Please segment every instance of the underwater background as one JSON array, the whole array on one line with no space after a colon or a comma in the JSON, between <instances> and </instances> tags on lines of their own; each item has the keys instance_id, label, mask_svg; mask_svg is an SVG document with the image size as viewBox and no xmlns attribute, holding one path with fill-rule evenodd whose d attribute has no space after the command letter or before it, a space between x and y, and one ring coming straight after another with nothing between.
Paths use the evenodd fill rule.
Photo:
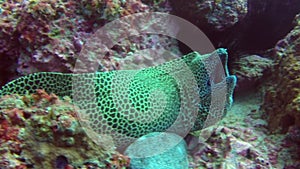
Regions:
<instances>
[{"instance_id":1,"label":"underwater background","mask_svg":"<svg viewBox=\"0 0 300 169\"><path fill-rule=\"evenodd\" d=\"M0 0L0 153L0 169L28 169L32 168L67 169L80 168L92 169L101 168L162 169L263 169L268 168L283 169L300 169L300 0L280 0L187 0L79 0ZM94 137L82 128L82 120L78 115L78 110L74 105L74 98L67 94L69 89L68 76L76 68L77 60L83 52L89 48L85 46L100 28L113 21L140 12L160 12L177 16L190 22L203 31L212 43L217 52L226 49L226 62L223 66L226 74L225 80L232 79L227 85L228 93L225 110L226 114L222 119L208 128L193 130L185 137L177 133L168 133L161 139L159 133L164 131L159 127L173 117L169 115L157 123L130 128L131 121L119 121L119 117L107 121L114 128L114 124L125 125L127 134L139 139L125 150L112 149L112 140L108 139L97 143ZM98 65L98 70L88 70L89 66L78 72L110 72L128 69L135 70L143 68L147 71L152 67L163 63L176 67L177 59L188 60L189 56L193 56L193 50L185 44L174 38L163 35L151 34L141 34L129 37L115 44L108 53L97 58L92 55L85 55L85 59ZM167 75L145 81L146 89L159 88L167 90L172 97L178 93L167 88L175 83L168 81ZM137 158L136 149L141 154L147 154L156 151L155 147L172 145L176 145L159 154ZM204 91L209 92L214 86L205 82L198 83L198 88L205 87L199 94ZM160 57L160 49L171 51L177 56L167 57ZM155 54L138 56L133 54L146 49L152 49ZM104 97L102 92L98 97L101 103L110 104L109 97ZM91 115L95 130L100 122L97 115ZM169 25L169 31L176 32L181 26ZM178 109L178 105L172 102L169 110ZM151 72L144 77L148 78L161 73ZM104 112L114 111L112 107L103 107ZM137 97L133 104L140 104L142 99ZM233 104L228 105L232 96L233 89ZM208 136L201 141L203 132ZM149 138L157 141L142 142ZM29 75L39 72L48 72L35 75ZM203 102L201 108L209 105ZM57 76L50 72L60 72ZM203 125L201 120L195 125ZM12 81L19 78L22 82ZM146 134L139 130L146 129ZM155 113L144 116L155 116ZM123 31L115 31L116 35ZM100 73L101 77L106 75Z\"/></svg>"}]
</instances>

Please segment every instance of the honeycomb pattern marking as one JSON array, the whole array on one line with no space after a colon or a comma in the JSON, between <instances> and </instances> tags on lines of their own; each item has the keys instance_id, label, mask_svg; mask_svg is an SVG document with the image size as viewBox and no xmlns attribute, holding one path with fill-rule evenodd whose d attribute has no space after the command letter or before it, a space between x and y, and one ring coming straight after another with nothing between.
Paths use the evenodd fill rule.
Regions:
<instances>
[{"instance_id":1,"label":"honeycomb pattern marking","mask_svg":"<svg viewBox=\"0 0 300 169\"><path fill-rule=\"evenodd\" d=\"M0 96L11 94L13 93L22 95L30 93L35 93L36 89L43 89L50 93L54 93L60 96L71 96L76 104L84 113L84 118L88 119L87 125L96 133L107 134L112 135L121 142L127 141L120 136L124 135L130 138L137 138L151 132L158 132L167 131L174 123L195 130L202 129L207 118L210 112L212 90L221 86L216 85L224 82L227 88L226 99L226 106L222 108L226 111L228 107L232 104L232 96L236 81L236 77L228 74L227 63L227 52L223 49L219 49L212 54L200 55L195 52L186 55L180 59L176 59L160 65L139 70L124 70L79 74L69 74L50 72L43 72L31 74L17 79L6 84L0 91ZM218 60L213 57L216 53L222 60L225 71L225 75L218 76L214 75L212 70L218 67ZM184 120L179 124L175 122L179 117ZM197 106L197 112L193 112L193 106ZM211 118L219 118L218 112L216 116ZM178 129L174 128L169 131L175 131ZM192 85L195 80L195 86Z\"/></svg>"}]
</instances>

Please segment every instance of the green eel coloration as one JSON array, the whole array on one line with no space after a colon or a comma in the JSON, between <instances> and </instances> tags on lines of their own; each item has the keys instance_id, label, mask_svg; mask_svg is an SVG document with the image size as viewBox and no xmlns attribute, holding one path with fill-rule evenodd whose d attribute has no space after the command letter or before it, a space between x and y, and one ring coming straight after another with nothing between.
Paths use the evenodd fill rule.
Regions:
<instances>
[{"instance_id":1,"label":"green eel coloration","mask_svg":"<svg viewBox=\"0 0 300 169\"><path fill-rule=\"evenodd\" d=\"M212 83L209 78L210 74L206 70L204 65L202 59L208 58L212 54L203 55L193 52L181 58L170 61L160 65L139 70L121 70L106 72L102 72L79 74L71 74L48 72L43 72L31 74L17 79L6 84L0 91L0 96L12 94L18 94L22 95L36 92L36 89L43 89L49 93L54 93L59 96L72 96L78 106L85 111L90 121L91 128L98 132L108 133L113 130L131 137L137 138L148 133L153 132L165 131L173 124L181 110L180 108L185 102L185 98L180 97L180 92L181 88L178 84L178 80L174 77L174 72L179 76L182 69L179 65L183 60L191 72L190 76L194 78L197 86L196 91L200 101L198 114L192 130L202 129L205 120L209 113L212 87ZM214 52L222 59L225 75L221 80L225 80L227 85L227 91L225 111L232 105L232 96L236 83L236 76L228 74L227 63L227 53L225 49L219 49ZM191 115L187 113L185 118L189 120ZM161 103L165 106L160 107ZM74 96L74 89L76 91ZM117 100L116 98L123 98Z\"/></svg>"}]
</instances>

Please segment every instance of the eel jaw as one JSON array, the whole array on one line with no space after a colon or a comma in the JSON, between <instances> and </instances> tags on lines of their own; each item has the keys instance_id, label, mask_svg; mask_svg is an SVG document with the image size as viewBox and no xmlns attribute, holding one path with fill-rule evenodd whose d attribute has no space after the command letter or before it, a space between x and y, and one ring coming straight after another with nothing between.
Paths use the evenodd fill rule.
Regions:
<instances>
[{"instance_id":1,"label":"eel jaw","mask_svg":"<svg viewBox=\"0 0 300 169\"><path fill-rule=\"evenodd\" d=\"M227 110L231 108L233 103L233 95L234 91L237 81L237 77L235 75L231 75L231 76L226 77L227 91L227 97L225 110Z\"/></svg>"}]
</instances>

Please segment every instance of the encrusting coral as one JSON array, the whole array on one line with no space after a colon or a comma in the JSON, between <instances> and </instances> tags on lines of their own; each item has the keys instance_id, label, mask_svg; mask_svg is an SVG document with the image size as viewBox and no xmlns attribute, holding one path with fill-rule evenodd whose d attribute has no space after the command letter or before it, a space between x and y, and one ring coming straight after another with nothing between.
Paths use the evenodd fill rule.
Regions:
<instances>
[{"instance_id":1,"label":"encrusting coral","mask_svg":"<svg viewBox=\"0 0 300 169\"><path fill-rule=\"evenodd\" d=\"M119 1L105 0L88 0L78 1L72 0L68 1L56 0L29 0L27 1L13 0L7 1L0 1L0 57L1 63L7 63L0 65L0 70L7 73L0 77L0 86L14 78L36 72L63 72L68 73L72 72L75 64L75 60L78 56L86 40L93 35L93 33L107 23L120 17L139 12L145 12L149 11L149 7L138 0ZM124 55L124 51L118 51L116 47L114 55L108 57L111 61L105 68L105 70L112 70L118 68L117 63L110 57L124 57L118 53L122 52ZM139 41L132 41L128 40L126 44L122 44L121 47L126 48L131 48L143 42ZM176 48L178 47L172 44L172 47Z\"/></svg>"},{"instance_id":2,"label":"encrusting coral","mask_svg":"<svg viewBox=\"0 0 300 169\"><path fill-rule=\"evenodd\" d=\"M0 168L14 169L39 168L66 168L70 169L79 167L84 168L119 168L128 166L130 162L128 158L112 150L105 150L103 146L95 144L83 131L80 125L76 110L70 99L66 97L60 100L56 95L47 93L43 90L37 90L36 93L21 96L19 95L6 95L0 99L0 151L2 152L0 156Z\"/></svg>"},{"instance_id":3,"label":"encrusting coral","mask_svg":"<svg viewBox=\"0 0 300 169\"><path fill-rule=\"evenodd\" d=\"M273 76L271 78L272 82L269 86L266 91L263 107L266 112L268 116L269 127L272 132L278 130L282 132L287 132L290 126L300 126L300 56L300 50L299 46L300 42L300 21L300 15L297 15L294 22L296 26L286 37L278 42L274 49L275 51L275 63L276 65L273 72L272 71Z\"/></svg>"}]
</instances>

